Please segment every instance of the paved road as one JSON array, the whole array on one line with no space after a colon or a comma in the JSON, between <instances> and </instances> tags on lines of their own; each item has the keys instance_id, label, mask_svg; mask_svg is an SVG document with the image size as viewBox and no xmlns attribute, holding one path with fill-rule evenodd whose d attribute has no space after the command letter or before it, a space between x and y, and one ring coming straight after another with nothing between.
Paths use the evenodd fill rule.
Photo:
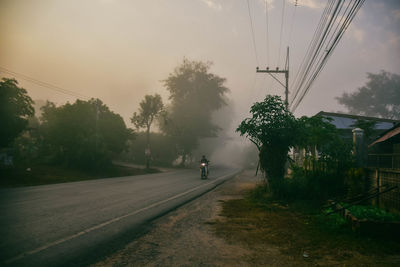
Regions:
<instances>
[{"instance_id":1,"label":"paved road","mask_svg":"<svg viewBox=\"0 0 400 267\"><path fill-rule=\"evenodd\" d=\"M121 247L145 231L149 221L194 198L211 189L236 174L239 170L222 167L214 167L208 180L200 180L198 170L187 170L149 175L135 176L68 183L61 184L0 190L0 265L21 266L57 266L86 265Z\"/></svg>"}]
</instances>

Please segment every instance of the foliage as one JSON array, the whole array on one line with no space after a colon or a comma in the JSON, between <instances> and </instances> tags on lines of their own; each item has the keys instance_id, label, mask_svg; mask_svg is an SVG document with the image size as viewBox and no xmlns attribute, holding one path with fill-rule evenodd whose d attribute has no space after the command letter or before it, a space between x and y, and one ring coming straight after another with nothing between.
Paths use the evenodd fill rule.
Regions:
<instances>
[{"instance_id":1,"label":"foliage","mask_svg":"<svg viewBox=\"0 0 400 267\"><path fill-rule=\"evenodd\" d=\"M272 184L283 179L284 173L284 168L287 158L288 149L295 144L297 135L298 126L295 118L287 109L279 96L274 96L268 95L263 102L254 103L250 110L253 116L242 121L236 131L245 136L256 145L259 151L260 166L265 172Z\"/></svg>"},{"instance_id":2,"label":"foliage","mask_svg":"<svg viewBox=\"0 0 400 267\"><path fill-rule=\"evenodd\" d=\"M359 128L363 130L364 136L366 139L370 140L374 132L375 126L377 122L375 121L358 119L353 125L350 125L355 128Z\"/></svg>"},{"instance_id":3,"label":"foliage","mask_svg":"<svg viewBox=\"0 0 400 267\"><path fill-rule=\"evenodd\" d=\"M330 123L331 119L320 116L316 116L310 117L303 116L298 120L299 128L299 132L297 146L301 148L304 148L313 154L316 158L315 151L322 152L327 145L328 142L335 141L339 139L338 135L338 131L334 125Z\"/></svg>"},{"instance_id":4,"label":"foliage","mask_svg":"<svg viewBox=\"0 0 400 267\"><path fill-rule=\"evenodd\" d=\"M345 92L342 96L337 98L340 104L346 106L350 113L368 116L378 116L383 118L400 119L400 75L387 72L382 70L379 74L368 73L367 76L368 80L365 86L361 87L356 92L349 94Z\"/></svg>"},{"instance_id":5,"label":"foliage","mask_svg":"<svg viewBox=\"0 0 400 267\"><path fill-rule=\"evenodd\" d=\"M137 129L144 128L149 132L152 124L155 118L156 118L163 108L163 105L162 100L160 95L156 94L154 96L150 95L146 95L144 99L140 104L139 112L137 114L135 111L131 119L132 123L136 126Z\"/></svg>"},{"instance_id":6,"label":"foliage","mask_svg":"<svg viewBox=\"0 0 400 267\"><path fill-rule=\"evenodd\" d=\"M135 125L137 129L144 128L146 129L146 149L150 149L150 128L155 118L159 115L163 108L163 103L160 95L156 94L154 96L150 95L146 95L144 100L140 104L139 113L134 112L134 113L130 121ZM149 169L150 165L150 160L149 155L147 155L146 168Z\"/></svg>"},{"instance_id":7,"label":"foliage","mask_svg":"<svg viewBox=\"0 0 400 267\"><path fill-rule=\"evenodd\" d=\"M36 116L28 117L28 123L27 130L22 134L17 137L12 144L13 157L15 166L16 165L29 166L33 162L38 162L40 150L40 144L42 143L42 139L39 131L40 127L40 122Z\"/></svg>"},{"instance_id":8,"label":"foliage","mask_svg":"<svg viewBox=\"0 0 400 267\"><path fill-rule=\"evenodd\" d=\"M212 122L212 113L226 104L224 97L228 90L224 85L225 79L209 72L211 63L205 63L198 61L191 61L184 59L182 64L175 69L164 82L165 87L169 91L171 103L164 112L160 120L160 127L163 133L171 137L176 145L178 153L182 158L182 165L184 165L187 156L198 146L200 138L211 137L215 136L220 128Z\"/></svg>"},{"instance_id":9,"label":"foliage","mask_svg":"<svg viewBox=\"0 0 400 267\"><path fill-rule=\"evenodd\" d=\"M8 168L6 169L0 168L0 188L9 187L31 186L60 183L80 181L101 178L108 178L126 176L141 175L149 173L155 173L159 170L152 169L148 170L115 165L111 165L104 168L93 170L82 170L66 166L43 164L34 164L29 165L30 171L27 171L26 168Z\"/></svg>"},{"instance_id":10,"label":"foliage","mask_svg":"<svg viewBox=\"0 0 400 267\"><path fill-rule=\"evenodd\" d=\"M175 146L170 137L160 133L154 133L150 133L150 138L152 141L152 153L150 159L152 165L159 166L170 166L177 156ZM131 162L138 164L146 164L146 157L144 153L146 148L146 141L147 137L145 132L138 132L136 135L135 140L130 141L128 149L121 155L122 159L126 161Z\"/></svg>"},{"instance_id":11,"label":"foliage","mask_svg":"<svg viewBox=\"0 0 400 267\"><path fill-rule=\"evenodd\" d=\"M365 219L374 221L395 222L395 221L399 222L400 220L400 216L399 214L391 213L377 207L369 206L357 205L353 205L355 206L350 206L348 209L352 215L359 219ZM343 205L347 205L345 204L343 203Z\"/></svg>"},{"instance_id":12,"label":"foliage","mask_svg":"<svg viewBox=\"0 0 400 267\"><path fill-rule=\"evenodd\" d=\"M300 167L292 166L292 173L290 178L287 178L280 184L281 188L276 196L280 198L293 201L298 200L308 200L317 203L323 203L328 199L340 195L344 195L346 192L345 178L332 168L323 168L315 167L314 169L310 170ZM322 164L315 160L314 164Z\"/></svg>"},{"instance_id":13,"label":"foliage","mask_svg":"<svg viewBox=\"0 0 400 267\"><path fill-rule=\"evenodd\" d=\"M0 148L8 146L26 127L28 124L28 117L32 116L34 115L33 102L31 98L27 94L26 90L18 86L18 82L14 79L3 78L0 82L0 120L1 124L0 131Z\"/></svg>"},{"instance_id":14,"label":"foliage","mask_svg":"<svg viewBox=\"0 0 400 267\"><path fill-rule=\"evenodd\" d=\"M356 196L362 194L366 191L367 186L366 181L367 183L366 177L366 173L364 169L362 168L350 168L345 175L345 184L347 189L347 193L348 197L351 197Z\"/></svg>"},{"instance_id":15,"label":"foliage","mask_svg":"<svg viewBox=\"0 0 400 267\"><path fill-rule=\"evenodd\" d=\"M88 101L77 100L74 104L68 103L57 108L54 103L48 102L42 109L42 124L41 129L44 141L44 151L51 155L55 161L70 166L86 169L104 168L111 163L111 156L121 152L125 147L126 141L132 136L132 132L127 129L121 116L114 113L98 99L92 99Z\"/></svg>"}]
</instances>

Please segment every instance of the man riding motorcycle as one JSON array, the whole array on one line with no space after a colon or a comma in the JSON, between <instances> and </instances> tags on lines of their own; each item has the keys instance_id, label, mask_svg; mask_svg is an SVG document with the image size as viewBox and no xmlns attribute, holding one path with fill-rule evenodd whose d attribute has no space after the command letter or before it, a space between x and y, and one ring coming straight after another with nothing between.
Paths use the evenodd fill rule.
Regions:
<instances>
[{"instance_id":1,"label":"man riding motorcycle","mask_svg":"<svg viewBox=\"0 0 400 267\"><path fill-rule=\"evenodd\" d=\"M209 171L208 167L209 163L209 160L206 159L205 155L203 155L200 161L201 165L200 167L201 173L201 178L207 178L208 174L209 176Z\"/></svg>"}]
</instances>

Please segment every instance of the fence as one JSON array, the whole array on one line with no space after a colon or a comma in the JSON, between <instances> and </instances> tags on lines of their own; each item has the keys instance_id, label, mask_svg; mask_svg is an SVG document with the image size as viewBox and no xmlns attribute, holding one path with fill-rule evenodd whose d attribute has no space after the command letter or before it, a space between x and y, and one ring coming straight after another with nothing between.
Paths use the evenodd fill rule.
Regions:
<instances>
[{"instance_id":1,"label":"fence","mask_svg":"<svg viewBox=\"0 0 400 267\"><path fill-rule=\"evenodd\" d=\"M368 167L381 168L400 169L400 153L394 153L392 154L368 154Z\"/></svg>"},{"instance_id":2,"label":"fence","mask_svg":"<svg viewBox=\"0 0 400 267\"><path fill-rule=\"evenodd\" d=\"M400 211L400 170L387 169L377 168L367 168L367 174L369 179L370 185L370 189L378 188L379 191L382 186L387 186L389 187L394 186L398 186L398 188L383 194L379 196L372 200L372 204L376 205L383 208L395 210Z\"/></svg>"}]
</instances>

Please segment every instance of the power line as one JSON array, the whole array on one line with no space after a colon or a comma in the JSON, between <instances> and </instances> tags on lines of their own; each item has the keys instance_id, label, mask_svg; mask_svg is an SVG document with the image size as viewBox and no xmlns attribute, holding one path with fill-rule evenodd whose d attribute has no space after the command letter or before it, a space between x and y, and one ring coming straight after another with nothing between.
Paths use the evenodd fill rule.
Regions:
<instances>
[{"instance_id":1,"label":"power line","mask_svg":"<svg viewBox=\"0 0 400 267\"><path fill-rule=\"evenodd\" d=\"M0 67L0 71L6 73L6 74L16 76L21 78L22 79L48 89L64 94L72 96L77 98L81 98L87 100L91 98L91 97L75 92L71 90L65 89L61 87L45 82L39 80L28 76L27 75L16 72L3 67Z\"/></svg>"},{"instance_id":2,"label":"power line","mask_svg":"<svg viewBox=\"0 0 400 267\"><path fill-rule=\"evenodd\" d=\"M324 29L317 34L315 39L311 42L313 43L312 48L305 58L307 63L305 63L305 69L302 73L296 84L297 85L291 107L293 113L302 101L316 79L326 64L343 35L365 0L350 1L342 13L341 12L345 3L346 2L342 0L335 1L330 1L327 5L321 20L325 22L319 25L324 25ZM322 47L326 47L323 50Z\"/></svg>"},{"instance_id":3,"label":"power line","mask_svg":"<svg viewBox=\"0 0 400 267\"><path fill-rule=\"evenodd\" d=\"M291 40L294 24L294 23L296 16L296 12L298 4L298 0L295 0L294 4L295 8L294 6L294 11L292 17L290 29L289 33L288 42L288 46L291 47Z\"/></svg>"},{"instance_id":4,"label":"power line","mask_svg":"<svg viewBox=\"0 0 400 267\"><path fill-rule=\"evenodd\" d=\"M270 60L269 47L269 31L268 14L268 0L265 0L265 9L266 21L265 19L266 25L266 49L267 54L266 54L267 56L266 65L269 65L268 62Z\"/></svg>"},{"instance_id":5,"label":"power line","mask_svg":"<svg viewBox=\"0 0 400 267\"><path fill-rule=\"evenodd\" d=\"M279 66L280 61L281 47L283 31L284 22L285 8L285 4L286 0L281 0L283 1L282 8L282 15L280 31L279 46L278 59L277 66Z\"/></svg>"},{"instance_id":6,"label":"power line","mask_svg":"<svg viewBox=\"0 0 400 267\"><path fill-rule=\"evenodd\" d=\"M256 47L255 36L253 26L252 18L250 8L249 0L247 0L248 11L250 22L251 29L252 35L253 45L255 53L255 54L257 65L259 65L258 56Z\"/></svg>"},{"instance_id":7,"label":"power line","mask_svg":"<svg viewBox=\"0 0 400 267\"><path fill-rule=\"evenodd\" d=\"M311 57L314 51L315 51L315 47L320 37L325 24L327 20L331 9L335 0L329 0L329 1L326 6L318 24L316 30L315 30L313 35L312 40L309 45L302 61L293 81L290 88L294 88L292 96L293 95L294 95L289 103L293 103L294 100L297 96L300 90L300 86L298 86L299 82L299 80L307 74L305 74L306 70L306 65L310 63Z\"/></svg>"}]
</instances>

